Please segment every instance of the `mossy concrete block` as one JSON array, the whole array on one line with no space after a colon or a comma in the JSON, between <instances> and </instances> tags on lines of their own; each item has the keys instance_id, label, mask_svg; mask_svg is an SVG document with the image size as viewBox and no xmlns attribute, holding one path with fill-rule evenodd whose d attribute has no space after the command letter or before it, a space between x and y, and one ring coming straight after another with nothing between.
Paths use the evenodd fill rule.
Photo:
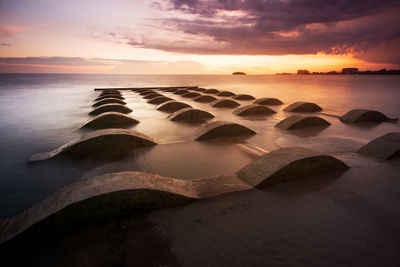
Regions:
<instances>
[{"instance_id":1,"label":"mossy concrete block","mask_svg":"<svg viewBox=\"0 0 400 267\"><path fill-rule=\"evenodd\" d=\"M184 108L191 107L191 106L185 103L177 101L171 100L172 101L168 101L158 106L157 109L158 110L172 113Z\"/></svg>"},{"instance_id":2,"label":"mossy concrete block","mask_svg":"<svg viewBox=\"0 0 400 267\"><path fill-rule=\"evenodd\" d=\"M244 116L263 115L270 115L276 113L275 111L270 108L263 105L259 105L253 104L252 105L248 105L240 107L233 111L233 114L240 116Z\"/></svg>"},{"instance_id":3,"label":"mossy concrete block","mask_svg":"<svg viewBox=\"0 0 400 267\"><path fill-rule=\"evenodd\" d=\"M240 103L237 102L233 100L229 99L218 99L211 103L211 106L215 107L224 108L234 108L240 106Z\"/></svg>"},{"instance_id":4,"label":"mossy concrete block","mask_svg":"<svg viewBox=\"0 0 400 267\"><path fill-rule=\"evenodd\" d=\"M146 135L134 131L130 131L123 129L106 129L104 130L97 130L90 133L86 134L79 138L75 139L68 143L52 151L45 153L39 153L32 156L28 161L31 162L46 160L58 156L68 156L75 159L84 158L91 156L97 156L97 154L112 154L117 155L128 150L136 147L156 145L155 141Z\"/></svg>"},{"instance_id":5,"label":"mossy concrete block","mask_svg":"<svg viewBox=\"0 0 400 267\"><path fill-rule=\"evenodd\" d=\"M234 95L232 98L232 99L237 100L254 100L255 98L254 96L247 94L237 94L239 95Z\"/></svg>"},{"instance_id":6,"label":"mossy concrete block","mask_svg":"<svg viewBox=\"0 0 400 267\"><path fill-rule=\"evenodd\" d=\"M322 108L316 104L315 103L307 102L296 102L288 106L284 109L284 111L291 112L317 112L322 111Z\"/></svg>"},{"instance_id":7,"label":"mossy concrete block","mask_svg":"<svg viewBox=\"0 0 400 267\"><path fill-rule=\"evenodd\" d=\"M400 132L393 132L386 134L375 139L371 141L367 144L360 148L357 152L358 153L366 155L382 160L388 160L398 158L400 157Z\"/></svg>"},{"instance_id":8,"label":"mossy concrete block","mask_svg":"<svg viewBox=\"0 0 400 267\"><path fill-rule=\"evenodd\" d=\"M208 89L204 91L204 93L209 94L218 94L220 91L216 89Z\"/></svg>"},{"instance_id":9,"label":"mossy concrete block","mask_svg":"<svg viewBox=\"0 0 400 267\"><path fill-rule=\"evenodd\" d=\"M313 150L297 147L292 147L288 148L284 148L273 151L252 162L237 172L237 177L253 187L262 187L295 179L328 173L335 171L343 171L349 168L345 163L331 156L322 154Z\"/></svg>"},{"instance_id":10,"label":"mossy concrete block","mask_svg":"<svg viewBox=\"0 0 400 267\"><path fill-rule=\"evenodd\" d=\"M389 118L382 113L378 111L362 109L353 109L341 117L340 120L345 123L349 123L368 122L397 122L397 119L393 119Z\"/></svg>"},{"instance_id":11,"label":"mossy concrete block","mask_svg":"<svg viewBox=\"0 0 400 267\"><path fill-rule=\"evenodd\" d=\"M236 123L223 121L215 121L217 122L212 122L204 125L198 129L192 134L193 140L204 140L208 139L228 137L246 135L252 135L256 133L256 132L246 127Z\"/></svg>"},{"instance_id":12,"label":"mossy concrete block","mask_svg":"<svg viewBox=\"0 0 400 267\"><path fill-rule=\"evenodd\" d=\"M221 96L226 97L234 96L235 94L235 93L228 91L222 91L218 93L217 96Z\"/></svg>"},{"instance_id":13,"label":"mossy concrete block","mask_svg":"<svg viewBox=\"0 0 400 267\"><path fill-rule=\"evenodd\" d=\"M168 116L168 119L172 121L180 121L199 122L203 122L210 119L215 117L214 115L206 111L201 110L192 108L183 108L173 113Z\"/></svg>"},{"instance_id":14,"label":"mossy concrete block","mask_svg":"<svg viewBox=\"0 0 400 267\"><path fill-rule=\"evenodd\" d=\"M93 116L98 115L102 113L109 112L118 112L127 114L128 113L132 112L133 111L129 108L123 105L119 104L107 104L99 106L89 113L89 115Z\"/></svg>"},{"instance_id":15,"label":"mossy concrete block","mask_svg":"<svg viewBox=\"0 0 400 267\"><path fill-rule=\"evenodd\" d=\"M258 99L253 102L254 104L265 105L282 105L283 103L283 102L276 98L261 98L259 99Z\"/></svg>"},{"instance_id":16,"label":"mossy concrete block","mask_svg":"<svg viewBox=\"0 0 400 267\"><path fill-rule=\"evenodd\" d=\"M92 106L92 107L96 107L107 104L117 104L126 105L126 102L123 101L118 99L112 98L106 98L102 100L94 103Z\"/></svg>"},{"instance_id":17,"label":"mossy concrete block","mask_svg":"<svg viewBox=\"0 0 400 267\"><path fill-rule=\"evenodd\" d=\"M332 125L329 122L322 118L314 116L307 116L293 115L287 118L286 118L275 125L275 127L285 130L290 130L304 128L315 126L323 126L328 127L326 126Z\"/></svg>"},{"instance_id":18,"label":"mossy concrete block","mask_svg":"<svg viewBox=\"0 0 400 267\"><path fill-rule=\"evenodd\" d=\"M106 112L96 116L87 122L82 126L80 128L102 129L113 128L123 128L131 126L136 124L140 122L122 113L116 112Z\"/></svg>"},{"instance_id":19,"label":"mossy concrete block","mask_svg":"<svg viewBox=\"0 0 400 267\"><path fill-rule=\"evenodd\" d=\"M203 95L193 98L193 101L203 103L208 103L216 100L218 99L213 96L209 95Z\"/></svg>"},{"instance_id":20,"label":"mossy concrete block","mask_svg":"<svg viewBox=\"0 0 400 267\"><path fill-rule=\"evenodd\" d=\"M153 104L157 104L158 105L168 101L170 101L174 99L167 97L163 96L159 96L154 98L153 98L147 101L147 103Z\"/></svg>"},{"instance_id":21,"label":"mossy concrete block","mask_svg":"<svg viewBox=\"0 0 400 267\"><path fill-rule=\"evenodd\" d=\"M200 96L201 96L201 94L196 92L189 92L182 95L183 98L194 98Z\"/></svg>"}]
</instances>

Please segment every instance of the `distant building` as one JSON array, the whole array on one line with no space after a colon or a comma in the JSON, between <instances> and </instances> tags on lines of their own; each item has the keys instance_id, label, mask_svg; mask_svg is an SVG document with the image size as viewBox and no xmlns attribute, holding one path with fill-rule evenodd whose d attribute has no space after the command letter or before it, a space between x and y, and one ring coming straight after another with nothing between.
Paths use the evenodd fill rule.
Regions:
<instances>
[{"instance_id":1,"label":"distant building","mask_svg":"<svg viewBox=\"0 0 400 267\"><path fill-rule=\"evenodd\" d=\"M358 73L358 68L343 68L341 74L348 75L353 75Z\"/></svg>"},{"instance_id":2,"label":"distant building","mask_svg":"<svg viewBox=\"0 0 400 267\"><path fill-rule=\"evenodd\" d=\"M308 75L311 73L307 70L298 70L297 73L297 75Z\"/></svg>"}]
</instances>

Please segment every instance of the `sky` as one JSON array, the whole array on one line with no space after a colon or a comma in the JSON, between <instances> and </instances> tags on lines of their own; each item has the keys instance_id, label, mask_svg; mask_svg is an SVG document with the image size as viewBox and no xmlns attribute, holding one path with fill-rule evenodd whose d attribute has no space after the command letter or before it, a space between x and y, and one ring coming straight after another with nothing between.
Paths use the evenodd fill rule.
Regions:
<instances>
[{"instance_id":1,"label":"sky","mask_svg":"<svg viewBox=\"0 0 400 267\"><path fill-rule=\"evenodd\" d=\"M243 71L249 74L269 74L285 72L296 72L298 68L312 71L339 71L345 67L357 67L361 70L400 69L400 0L204 0L56 0L0 0L0 73L88 73L137 74L229 74L235 71Z\"/></svg>"}]
</instances>

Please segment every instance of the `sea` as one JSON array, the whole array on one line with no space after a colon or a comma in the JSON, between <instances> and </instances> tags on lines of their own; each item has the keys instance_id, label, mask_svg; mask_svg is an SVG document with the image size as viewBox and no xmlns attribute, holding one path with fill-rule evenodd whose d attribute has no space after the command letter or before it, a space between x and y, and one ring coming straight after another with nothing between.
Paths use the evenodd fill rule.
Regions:
<instances>
[{"instance_id":1,"label":"sea","mask_svg":"<svg viewBox=\"0 0 400 267\"><path fill-rule=\"evenodd\" d=\"M30 207L64 186L80 180L111 172L128 171L145 171L181 179L200 179L232 174L253 160L270 151L283 147L302 146L339 157L354 167L373 162L372 160L354 157L354 152L365 143L388 132L400 132L399 123L352 125L344 124L337 119L351 109L360 108L377 110L392 118L400 118L400 76L338 75L334 76L314 75L117 75L42 74L0 74L0 218L10 216ZM164 94L197 108L211 112L217 120L236 122L254 130L257 134L244 139L234 138L205 142L194 142L191 134L202 125L191 123L173 122L167 119L169 114L158 110L134 91L122 91L126 104L134 111L129 115L141 122L129 129L148 135L157 141L158 146L135 149L129 157L109 159L105 161L97 161L89 158L77 162L70 159L28 163L26 162L34 153L50 151L86 133L78 128L89 119L94 100L100 93L93 88L196 86L252 95L257 98L274 97L285 103L281 106L270 106L278 113L260 118L243 118L232 114L232 109L217 109L205 103L197 103L170 93ZM290 115L282 109L295 101L315 102L324 109L319 115L333 124L323 129L289 132L278 129L273 125ZM251 104L251 101L239 101L243 105Z\"/></svg>"}]
</instances>

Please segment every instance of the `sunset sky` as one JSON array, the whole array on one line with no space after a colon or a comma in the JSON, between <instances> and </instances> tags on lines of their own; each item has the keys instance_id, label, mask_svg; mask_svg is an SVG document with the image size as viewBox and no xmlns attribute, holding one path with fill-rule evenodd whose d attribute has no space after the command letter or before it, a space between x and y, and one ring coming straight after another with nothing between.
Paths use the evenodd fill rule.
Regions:
<instances>
[{"instance_id":1,"label":"sunset sky","mask_svg":"<svg viewBox=\"0 0 400 267\"><path fill-rule=\"evenodd\" d=\"M0 0L0 72L51 73L192 74L228 74L234 71L244 71L250 74L268 74L280 72L292 72L305 68L311 71L339 70L343 67L357 67L361 70L387 68L400 68L400 0L252 0L212 0L208 1L188 0L68 0Z\"/></svg>"}]
</instances>

